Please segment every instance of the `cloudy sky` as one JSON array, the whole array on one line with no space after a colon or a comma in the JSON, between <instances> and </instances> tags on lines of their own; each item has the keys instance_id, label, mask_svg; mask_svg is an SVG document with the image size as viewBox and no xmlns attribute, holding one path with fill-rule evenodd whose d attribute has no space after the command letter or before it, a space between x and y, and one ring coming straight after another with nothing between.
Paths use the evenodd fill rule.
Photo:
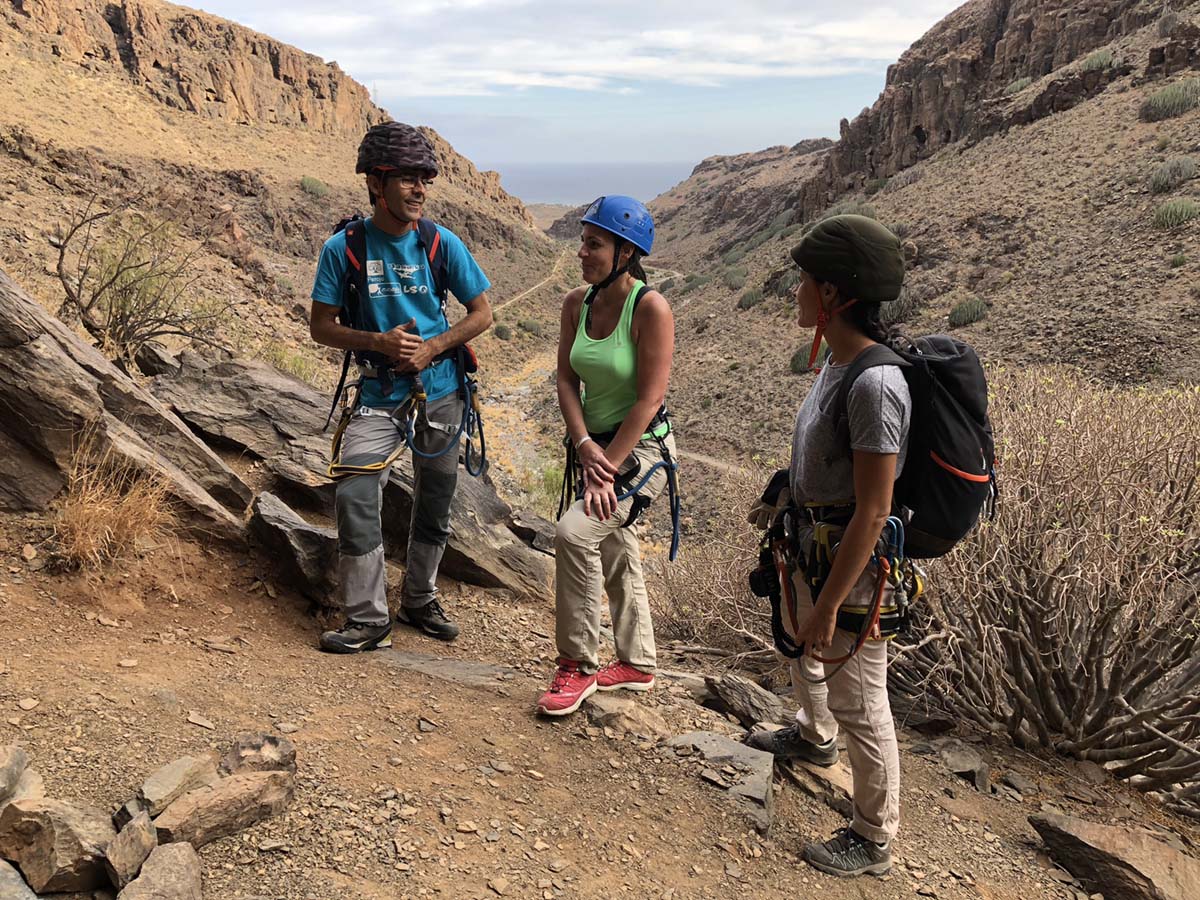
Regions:
<instances>
[{"instance_id":1,"label":"cloudy sky","mask_svg":"<svg viewBox=\"0 0 1200 900\"><path fill-rule=\"evenodd\" d=\"M343 5L322 0L293 0L287 4L257 0L203 0L189 4L234 20L333 61L372 91L374 99L399 120L432 125L465 154L487 168L506 164L615 162L692 163L712 154L741 152L816 136L836 136L840 118L854 116L879 95L888 63L960 2L953 0L863 0L847 4L801 0L746 0L717 3L700 0L573 2L538 0L384 0Z\"/></svg>"}]
</instances>

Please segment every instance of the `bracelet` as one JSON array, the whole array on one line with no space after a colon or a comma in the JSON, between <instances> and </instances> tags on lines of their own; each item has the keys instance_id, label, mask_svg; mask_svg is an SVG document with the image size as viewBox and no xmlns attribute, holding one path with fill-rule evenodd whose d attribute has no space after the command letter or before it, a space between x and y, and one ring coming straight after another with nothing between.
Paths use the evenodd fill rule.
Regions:
<instances>
[{"instance_id":1,"label":"bracelet","mask_svg":"<svg viewBox=\"0 0 1200 900\"><path fill-rule=\"evenodd\" d=\"M582 448L582 446L588 442L594 440L591 436L585 434L576 444L576 449L577 451Z\"/></svg>"}]
</instances>

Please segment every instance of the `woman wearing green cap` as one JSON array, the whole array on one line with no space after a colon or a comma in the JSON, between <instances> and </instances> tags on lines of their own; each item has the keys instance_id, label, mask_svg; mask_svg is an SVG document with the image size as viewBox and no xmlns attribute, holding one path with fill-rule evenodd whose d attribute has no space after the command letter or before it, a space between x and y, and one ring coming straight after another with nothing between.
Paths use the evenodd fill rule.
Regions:
<instances>
[{"instance_id":1,"label":"woman wearing green cap","mask_svg":"<svg viewBox=\"0 0 1200 900\"><path fill-rule=\"evenodd\" d=\"M815 329L810 366L824 337L831 353L797 414L787 488L801 524L799 549L810 570L793 578L794 608L784 615L784 626L805 653L792 663L792 682L800 707L796 723L777 732L756 732L748 740L754 747L827 767L837 761L837 731L844 732L853 776L853 819L830 840L805 846L803 856L815 868L836 875L884 874L891 867L891 843L899 824L899 756L887 692L887 646L868 616L856 630L846 628L848 611L869 610L877 595L886 606L892 589L886 578L886 559L876 560L876 547L890 520L893 485L903 466L912 404L902 370L894 364L863 369L844 394L843 379L856 357L889 339L880 319L880 304L898 297L905 267L897 236L871 218L843 214L819 222L791 252L802 276L796 291L799 327ZM822 558L826 561L818 581L813 578Z\"/></svg>"}]
</instances>

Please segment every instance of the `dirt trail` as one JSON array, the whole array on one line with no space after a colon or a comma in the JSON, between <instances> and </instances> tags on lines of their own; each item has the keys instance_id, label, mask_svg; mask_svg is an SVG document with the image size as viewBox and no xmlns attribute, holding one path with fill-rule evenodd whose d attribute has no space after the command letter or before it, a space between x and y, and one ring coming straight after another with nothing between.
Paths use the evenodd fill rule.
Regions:
<instances>
[{"instance_id":1,"label":"dirt trail","mask_svg":"<svg viewBox=\"0 0 1200 900\"><path fill-rule=\"evenodd\" d=\"M521 300L537 291L552 281L557 277L566 261L573 255L571 249L564 249L556 259L548 276L538 283L492 308L494 312L498 312L512 304Z\"/></svg>"}]
</instances>

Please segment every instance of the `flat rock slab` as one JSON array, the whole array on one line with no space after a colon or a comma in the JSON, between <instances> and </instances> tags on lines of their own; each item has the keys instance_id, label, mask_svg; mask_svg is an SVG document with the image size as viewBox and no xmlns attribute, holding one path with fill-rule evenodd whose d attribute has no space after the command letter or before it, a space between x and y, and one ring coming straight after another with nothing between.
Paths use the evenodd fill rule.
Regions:
<instances>
[{"instance_id":1,"label":"flat rock slab","mask_svg":"<svg viewBox=\"0 0 1200 900\"><path fill-rule=\"evenodd\" d=\"M37 896L28 886L18 871L5 861L0 860L0 897L4 900L37 900Z\"/></svg>"},{"instance_id":2,"label":"flat rock slab","mask_svg":"<svg viewBox=\"0 0 1200 900\"><path fill-rule=\"evenodd\" d=\"M777 723L783 713L783 706L780 698L746 678L731 673L720 676L706 676L705 683L715 699L704 704L724 713L732 714L745 728L753 728L756 724L764 722Z\"/></svg>"},{"instance_id":3,"label":"flat rock slab","mask_svg":"<svg viewBox=\"0 0 1200 900\"><path fill-rule=\"evenodd\" d=\"M27 752L16 744L0 747L0 807L14 797L15 793L28 764Z\"/></svg>"},{"instance_id":4,"label":"flat rock slab","mask_svg":"<svg viewBox=\"0 0 1200 900\"><path fill-rule=\"evenodd\" d=\"M118 889L122 889L136 878L143 864L157 845L157 832L149 814L143 811L133 818L118 834L105 850L105 869L113 885Z\"/></svg>"},{"instance_id":5,"label":"flat rock slab","mask_svg":"<svg viewBox=\"0 0 1200 900\"><path fill-rule=\"evenodd\" d=\"M671 734L671 729L659 714L644 704L625 697L618 697L608 693L596 693L589 698L585 706L589 720L600 726L641 736L652 740L666 737Z\"/></svg>"},{"instance_id":6,"label":"flat rock slab","mask_svg":"<svg viewBox=\"0 0 1200 900\"><path fill-rule=\"evenodd\" d=\"M668 746L679 748L689 747L700 753L706 761L717 767L729 765L742 772L741 777L729 779L728 789L757 831L765 835L770 829L773 811L773 756L740 743L722 735L710 732L698 731L671 738L667 742Z\"/></svg>"},{"instance_id":7,"label":"flat rock slab","mask_svg":"<svg viewBox=\"0 0 1200 900\"><path fill-rule=\"evenodd\" d=\"M219 778L214 761L208 756L186 756L175 760L159 769L147 778L138 794L151 818L157 816L175 800L188 792L214 783Z\"/></svg>"},{"instance_id":8,"label":"flat rock slab","mask_svg":"<svg viewBox=\"0 0 1200 900\"><path fill-rule=\"evenodd\" d=\"M261 771L286 771L294 774L296 770L296 748L288 738L272 734L246 734L238 735L233 745L220 764L221 773L228 775L240 772Z\"/></svg>"},{"instance_id":9,"label":"flat rock slab","mask_svg":"<svg viewBox=\"0 0 1200 900\"><path fill-rule=\"evenodd\" d=\"M785 770L794 784L810 797L825 804L838 813L848 818L853 818L853 805L852 801L853 787L852 775L847 765L840 760L829 767L823 767L798 760L780 761L780 767Z\"/></svg>"},{"instance_id":10,"label":"flat rock slab","mask_svg":"<svg viewBox=\"0 0 1200 900\"><path fill-rule=\"evenodd\" d=\"M232 834L257 822L282 812L290 802L294 793L294 778L290 772L270 771L238 773L217 781L213 785L189 792L173 802L155 821L160 844L186 842L198 847Z\"/></svg>"},{"instance_id":11,"label":"flat rock slab","mask_svg":"<svg viewBox=\"0 0 1200 900\"><path fill-rule=\"evenodd\" d=\"M159 846L153 850L143 866L139 877L118 894L118 900L202 900L202 884L200 859L192 845L184 842Z\"/></svg>"},{"instance_id":12,"label":"flat rock slab","mask_svg":"<svg viewBox=\"0 0 1200 900\"><path fill-rule=\"evenodd\" d=\"M477 688L494 689L519 674L515 669L470 660L442 657L410 651L393 650L374 654L395 667L421 673L436 678Z\"/></svg>"},{"instance_id":13,"label":"flat rock slab","mask_svg":"<svg viewBox=\"0 0 1200 900\"><path fill-rule=\"evenodd\" d=\"M251 535L266 549L277 568L282 580L316 602L328 605L335 590L338 561L337 530L312 525L272 493L262 492L253 502L249 528Z\"/></svg>"},{"instance_id":14,"label":"flat rock slab","mask_svg":"<svg viewBox=\"0 0 1200 900\"><path fill-rule=\"evenodd\" d=\"M116 835L107 815L98 810L47 799L14 800L0 811L0 857L16 863L31 888L38 894L60 891L85 891L108 885L108 880L104 868L104 849Z\"/></svg>"},{"instance_id":15,"label":"flat rock slab","mask_svg":"<svg viewBox=\"0 0 1200 900\"><path fill-rule=\"evenodd\" d=\"M1049 813L1029 816L1029 821L1042 837L1055 861L1078 879L1089 891L1102 893L1106 900L1195 900L1200 897L1200 860L1185 854L1141 830L1101 825L1072 817Z\"/></svg>"}]
</instances>

